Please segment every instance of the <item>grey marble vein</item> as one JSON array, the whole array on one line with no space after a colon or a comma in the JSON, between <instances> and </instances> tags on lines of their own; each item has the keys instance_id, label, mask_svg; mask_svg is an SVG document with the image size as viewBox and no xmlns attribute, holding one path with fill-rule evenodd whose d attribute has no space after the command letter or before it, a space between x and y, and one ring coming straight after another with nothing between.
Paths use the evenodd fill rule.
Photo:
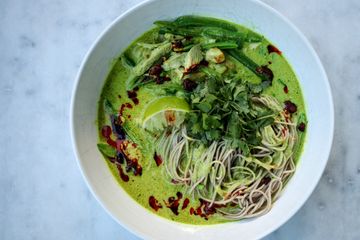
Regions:
<instances>
[{"instance_id":1,"label":"grey marble vein","mask_svg":"<svg viewBox=\"0 0 360 240\"><path fill-rule=\"evenodd\" d=\"M141 0L121 1L117 0L99 1L72 0L74 1L46 0L29 1L23 0L1 0L0 5L0 178L0 239L138 239L115 222L100 206L89 192L79 172L71 147L68 122L71 92L75 76L81 61L91 44L105 27L120 14ZM265 239L269 240L284 239L360 239L360 78L360 2L356 0L339 1L331 0L292 0L264 0L269 4L286 16L306 35L319 55L327 71L332 88L335 102L336 123L334 144L326 170L319 184L310 198L297 214L283 226Z\"/></svg>"}]
</instances>

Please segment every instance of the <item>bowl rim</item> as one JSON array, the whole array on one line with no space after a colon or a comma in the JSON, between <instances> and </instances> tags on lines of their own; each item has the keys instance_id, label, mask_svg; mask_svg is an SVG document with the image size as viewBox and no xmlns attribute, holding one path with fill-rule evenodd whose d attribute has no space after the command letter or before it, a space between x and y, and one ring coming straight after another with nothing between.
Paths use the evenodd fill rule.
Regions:
<instances>
[{"instance_id":1,"label":"bowl rim","mask_svg":"<svg viewBox=\"0 0 360 240\"><path fill-rule=\"evenodd\" d=\"M136 4L118 16L109 24L105 28L97 37L85 55L77 72L71 95L70 112L69 116L70 128L71 142L78 166L85 182L89 190L100 205L113 219L128 231L144 239L148 238L145 232L139 231L116 217L114 215L101 200L90 183L88 175L85 171L78 149L75 131L75 120L74 116L75 112L75 101L78 90L81 77L87 62L91 54L97 47L103 37L120 21L125 18L138 8L146 6L159 0L145 0ZM326 159L320 167L319 172L320 173L313 182L315 184L309 186L307 195L303 198L302 202L292 209L285 218L283 218L275 224L273 228L269 228L267 231L263 231L259 238L262 238L266 236L277 229L290 219L306 202L314 191L320 180L329 159L333 143L334 133L334 124L335 119L334 114L334 107L332 91L326 72L318 55L306 37L289 19L267 4L259 0L247 0L259 5L278 17L288 25L298 36L307 47L319 68L320 72L324 80L324 86L328 97L327 101L329 104L329 115L332 117L328 120L331 132L327 143L326 144L327 148L324 152Z\"/></svg>"}]
</instances>

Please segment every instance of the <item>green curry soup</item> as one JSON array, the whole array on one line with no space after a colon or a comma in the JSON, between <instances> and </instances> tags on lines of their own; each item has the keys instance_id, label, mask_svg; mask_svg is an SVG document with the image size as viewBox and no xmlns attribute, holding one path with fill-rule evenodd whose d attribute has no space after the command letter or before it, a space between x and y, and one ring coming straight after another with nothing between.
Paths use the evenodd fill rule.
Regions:
<instances>
[{"instance_id":1,"label":"green curry soup","mask_svg":"<svg viewBox=\"0 0 360 240\"><path fill-rule=\"evenodd\" d=\"M212 224L258 216L267 212L295 170L295 164L300 156L305 134L306 121L304 102L299 83L293 70L280 51L265 38L242 26L211 18L192 16L183 16L171 21L157 21L155 27L134 41L114 63L101 93L98 109L99 148L116 180L131 197L148 210L167 219L190 224Z\"/></svg>"}]
</instances>

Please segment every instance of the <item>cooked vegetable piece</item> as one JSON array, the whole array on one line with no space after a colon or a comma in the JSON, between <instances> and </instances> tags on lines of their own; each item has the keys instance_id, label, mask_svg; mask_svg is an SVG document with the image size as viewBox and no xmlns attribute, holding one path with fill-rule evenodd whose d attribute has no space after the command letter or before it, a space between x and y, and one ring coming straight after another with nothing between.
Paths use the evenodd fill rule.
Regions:
<instances>
[{"instance_id":1,"label":"cooked vegetable piece","mask_svg":"<svg viewBox=\"0 0 360 240\"><path fill-rule=\"evenodd\" d=\"M176 69L182 67L180 66L184 66L185 56L186 58L187 53L175 53L168 58L168 59L163 62L162 66L165 71L168 71L172 69Z\"/></svg>"},{"instance_id":2,"label":"cooked vegetable piece","mask_svg":"<svg viewBox=\"0 0 360 240\"><path fill-rule=\"evenodd\" d=\"M226 72L228 68L227 67L223 62L223 64L219 64L209 63L209 68L213 69L218 73L221 75L225 73Z\"/></svg>"},{"instance_id":3,"label":"cooked vegetable piece","mask_svg":"<svg viewBox=\"0 0 360 240\"><path fill-rule=\"evenodd\" d=\"M149 58L143 60L139 63L133 68L129 77L127 81L127 89L130 90L136 87L139 82L139 78L157 61L163 56L171 52L171 43L167 42L166 42L164 43L153 50L152 51L149 57Z\"/></svg>"},{"instance_id":4,"label":"cooked vegetable piece","mask_svg":"<svg viewBox=\"0 0 360 240\"><path fill-rule=\"evenodd\" d=\"M185 72L187 72L189 71L196 66L203 60L203 56L202 54L200 45L196 45L192 47L186 55L184 61Z\"/></svg>"},{"instance_id":5,"label":"cooked vegetable piece","mask_svg":"<svg viewBox=\"0 0 360 240\"><path fill-rule=\"evenodd\" d=\"M210 49L206 51L205 60L209 62L217 63L221 63L225 61L225 56L223 52L218 48L210 48Z\"/></svg>"}]
</instances>

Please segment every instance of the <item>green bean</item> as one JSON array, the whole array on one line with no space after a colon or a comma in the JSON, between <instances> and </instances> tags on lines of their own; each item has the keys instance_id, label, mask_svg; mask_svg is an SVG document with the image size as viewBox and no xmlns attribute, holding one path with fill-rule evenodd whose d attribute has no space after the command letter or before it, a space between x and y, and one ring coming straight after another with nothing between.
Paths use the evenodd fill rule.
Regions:
<instances>
[{"instance_id":1,"label":"green bean","mask_svg":"<svg viewBox=\"0 0 360 240\"><path fill-rule=\"evenodd\" d=\"M156 21L153 23L159 27L174 27L176 26L172 23L174 22L169 21L165 21L160 20Z\"/></svg>"},{"instance_id":2,"label":"green bean","mask_svg":"<svg viewBox=\"0 0 360 240\"><path fill-rule=\"evenodd\" d=\"M240 41L246 40L246 35L242 33L236 32L234 32L216 27L187 27L189 28L177 27L170 26L166 27L161 27L159 31L161 34L168 33L185 36L201 36L210 38L214 39L223 40L227 39L232 40Z\"/></svg>"},{"instance_id":3,"label":"green bean","mask_svg":"<svg viewBox=\"0 0 360 240\"><path fill-rule=\"evenodd\" d=\"M236 32L223 29L215 27L208 27L203 29L202 34L204 36L210 38L222 40L226 39L231 40L249 41L248 36L247 38L247 33L240 32ZM253 41L253 40L254 39L250 40Z\"/></svg>"},{"instance_id":4,"label":"green bean","mask_svg":"<svg viewBox=\"0 0 360 240\"><path fill-rule=\"evenodd\" d=\"M200 28L182 28L166 27L162 27L159 29L159 33L162 34L167 33L171 33L175 35L190 36L200 36L202 32L202 29Z\"/></svg>"},{"instance_id":5,"label":"green bean","mask_svg":"<svg viewBox=\"0 0 360 240\"><path fill-rule=\"evenodd\" d=\"M238 33L215 27L208 27L204 29L203 28L202 34L203 36L211 38L224 40L225 39L238 39L243 37L243 36L238 34Z\"/></svg>"},{"instance_id":6,"label":"green bean","mask_svg":"<svg viewBox=\"0 0 360 240\"><path fill-rule=\"evenodd\" d=\"M238 48L238 44L234 41L225 41L221 42L209 43L201 45L202 48L204 49L208 49L216 47L220 49L231 49Z\"/></svg>"},{"instance_id":7,"label":"green bean","mask_svg":"<svg viewBox=\"0 0 360 240\"><path fill-rule=\"evenodd\" d=\"M261 42L263 40L263 36L260 35L256 33L248 31L246 35L246 42Z\"/></svg>"},{"instance_id":8,"label":"green bean","mask_svg":"<svg viewBox=\"0 0 360 240\"><path fill-rule=\"evenodd\" d=\"M198 36L200 35L211 38L224 40L225 39L246 41L247 42L259 42L263 40L262 36L256 33L246 30L238 28L230 23L225 22L221 20L216 19L207 17L202 17L189 15L180 17L173 21L155 21L154 24L160 27L160 33L172 33L177 35L190 36Z\"/></svg>"},{"instance_id":9,"label":"green bean","mask_svg":"<svg viewBox=\"0 0 360 240\"><path fill-rule=\"evenodd\" d=\"M257 74L256 70L259 66L244 54L240 51L234 50L227 50L227 53L238 61L246 67L248 68L256 74L258 75L258 72Z\"/></svg>"},{"instance_id":10,"label":"green bean","mask_svg":"<svg viewBox=\"0 0 360 240\"><path fill-rule=\"evenodd\" d=\"M240 51L238 50L232 49L230 50L226 50L227 53L238 61L250 70L264 81L270 81L270 84L273 78L273 74L271 70L265 66L260 66L253 61Z\"/></svg>"},{"instance_id":11,"label":"green bean","mask_svg":"<svg viewBox=\"0 0 360 240\"><path fill-rule=\"evenodd\" d=\"M226 29L232 31L236 31L237 29L235 26L222 20L214 19L216 18L206 17L197 16L189 15L185 15L187 16L182 16L177 18L173 23L178 26L180 27L197 26L203 26L218 27L224 29Z\"/></svg>"}]
</instances>

